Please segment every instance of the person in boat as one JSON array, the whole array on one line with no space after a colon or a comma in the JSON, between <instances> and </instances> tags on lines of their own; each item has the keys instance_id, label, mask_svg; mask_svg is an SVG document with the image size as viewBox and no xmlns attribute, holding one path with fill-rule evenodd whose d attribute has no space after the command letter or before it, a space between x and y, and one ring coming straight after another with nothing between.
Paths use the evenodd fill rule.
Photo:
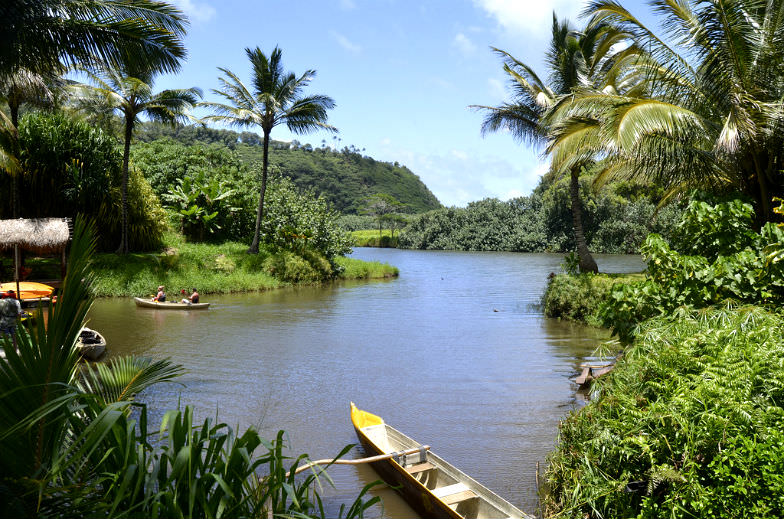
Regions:
<instances>
[{"instance_id":1,"label":"person in boat","mask_svg":"<svg viewBox=\"0 0 784 519\"><path fill-rule=\"evenodd\" d=\"M166 298L165 287L162 285L158 287L158 290L156 296L151 300L158 302L165 302Z\"/></svg>"},{"instance_id":2,"label":"person in boat","mask_svg":"<svg viewBox=\"0 0 784 519\"><path fill-rule=\"evenodd\" d=\"M199 303L199 293L198 293L196 288L192 288L192 294L188 297L182 299L182 303L189 304ZM183 288L182 293L185 294L185 290Z\"/></svg>"},{"instance_id":3,"label":"person in boat","mask_svg":"<svg viewBox=\"0 0 784 519\"><path fill-rule=\"evenodd\" d=\"M0 298L0 336L7 335L11 337L16 348L16 339L15 335L18 317L22 314L21 304L17 298L14 290L10 290Z\"/></svg>"}]
</instances>

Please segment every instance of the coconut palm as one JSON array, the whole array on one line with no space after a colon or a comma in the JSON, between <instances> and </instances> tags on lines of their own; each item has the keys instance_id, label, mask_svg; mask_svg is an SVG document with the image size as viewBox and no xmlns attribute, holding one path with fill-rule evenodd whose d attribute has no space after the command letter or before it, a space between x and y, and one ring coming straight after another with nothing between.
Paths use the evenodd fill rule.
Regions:
<instances>
[{"instance_id":1,"label":"coconut palm","mask_svg":"<svg viewBox=\"0 0 784 519\"><path fill-rule=\"evenodd\" d=\"M186 19L181 11L165 2L153 0L135 0L129 3L109 0L4 0L0 9L0 32L3 36L3 43L0 47L0 75L12 74L21 69L43 74L60 68L62 62L68 66L97 64L98 60L114 64L129 63L140 65L151 60L160 64L162 70L170 72L178 70L186 52L181 40L185 32Z\"/></svg>"},{"instance_id":2,"label":"coconut palm","mask_svg":"<svg viewBox=\"0 0 784 519\"><path fill-rule=\"evenodd\" d=\"M517 139L536 146L543 146L548 140L552 127L547 115L560 100L573 94L578 88L588 86L602 57L608 53L614 42L620 38L617 33L597 25L581 33L576 32L570 28L568 21L560 21L553 15L552 37L546 60L549 70L549 84L544 82L531 67L515 58L507 52L493 48L504 60L504 71L511 77L512 100L497 107L479 106L473 107L487 112L482 127L483 134L507 129ZM583 229L581 205L579 190L579 176L587 163L574 163L568 168L574 233L581 272L597 272L598 268L588 249ZM567 172L559 169L552 171L557 175Z\"/></svg>"},{"instance_id":3,"label":"coconut palm","mask_svg":"<svg viewBox=\"0 0 784 519\"><path fill-rule=\"evenodd\" d=\"M562 127L558 138L562 149L570 148L573 155L582 147L608 158L600 178L643 178L670 187L673 193L697 187L740 191L754 199L760 222L774 218L770 205L771 197L784 195L784 180L780 172L784 155L784 3L747 0L701 2L694 0L653 2L667 34L666 38L658 36L617 2L601 0L590 5L591 24L609 24L629 34L638 47L648 49L637 61L627 63L626 70L645 79L647 93L578 96L562 110L562 121L572 120ZM582 130L580 120L590 120L595 137L591 143L574 137Z\"/></svg>"},{"instance_id":4,"label":"coconut palm","mask_svg":"<svg viewBox=\"0 0 784 519\"><path fill-rule=\"evenodd\" d=\"M130 145L135 125L140 115L144 115L151 120L168 123L184 122L190 119L189 113L203 93L198 88L165 90L157 93L153 93L155 71L147 67L133 72L105 65L98 69L85 71L94 85L81 85L76 88L79 94L76 99L76 105L91 112L107 111L119 113L124 121L124 147L122 169L122 208L121 241L117 252L121 254L129 253L128 234L128 205L127 198Z\"/></svg>"},{"instance_id":5,"label":"coconut palm","mask_svg":"<svg viewBox=\"0 0 784 519\"><path fill-rule=\"evenodd\" d=\"M64 82L59 78L58 70L53 74L40 74L27 69L19 68L13 74L0 75L0 101L4 101L8 105L10 117L10 122L13 128L18 128L19 114L22 104L31 104L37 106L49 106L54 102L55 92L63 89ZM19 188L19 179L17 173L6 170L11 174L12 182L12 214L14 218L20 217L19 202L20 197Z\"/></svg>"},{"instance_id":6,"label":"coconut palm","mask_svg":"<svg viewBox=\"0 0 784 519\"><path fill-rule=\"evenodd\" d=\"M203 118L241 128L259 126L263 133L263 149L262 176L255 230L249 253L258 253L259 249L261 223L264 215L264 202L267 184L269 142L272 128L284 123L292 133L303 134L320 129L336 132L336 128L327 124L327 111L335 106L333 99L323 95L302 96L302 91L316 75L315 70L308 70L298 77L293 72L283 72L282 51L276 46L268 57L257 47L244 49L252 67L251 89L245 85L236 74L225 68L218 68L227 77L220 77L221 89L211 90L226 102L205 102L201 104L212 109L214 114Z\"/></svg>"}]
</instances>

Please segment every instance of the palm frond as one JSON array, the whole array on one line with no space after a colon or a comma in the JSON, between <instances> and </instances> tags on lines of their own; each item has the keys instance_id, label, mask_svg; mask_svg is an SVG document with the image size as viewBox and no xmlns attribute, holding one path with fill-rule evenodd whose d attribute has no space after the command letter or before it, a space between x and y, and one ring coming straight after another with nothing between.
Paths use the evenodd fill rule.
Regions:
<instances>
[{"instance_id":1,"label":"palm frond","mask_svg":"<svg viewBox=\"0 0 784 519\"><path fill-rule=\"evenodd\" d=\"M149 386L165 381L169 381L182 374L183 370L182 366L174 364L168 359L154 361L150 358L131 356L126 356L111 359L108 363L98 363L82 371L80 378L77 385L82 391L96 395L104 405L124 401L129 401Z\"/></svg>"}]
</instances>

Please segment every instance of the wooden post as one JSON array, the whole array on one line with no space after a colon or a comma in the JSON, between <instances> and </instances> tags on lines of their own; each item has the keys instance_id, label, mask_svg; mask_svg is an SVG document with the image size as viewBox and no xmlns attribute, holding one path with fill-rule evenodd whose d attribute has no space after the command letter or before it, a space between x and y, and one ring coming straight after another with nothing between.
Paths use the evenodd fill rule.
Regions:
<instances>
[{"instance_id":1,"label":"wooden post","mask_svg":"<svg viewBox=\"0 0 784 519\"><path fill-rule=\"evenodd\" d=\"M21 296L19 284L20 266L19 267L20 259L20 253L18 243L14 247L14 277L16 284L16 294L17 298L21 303Z\"/></svg>"}]
</instances>

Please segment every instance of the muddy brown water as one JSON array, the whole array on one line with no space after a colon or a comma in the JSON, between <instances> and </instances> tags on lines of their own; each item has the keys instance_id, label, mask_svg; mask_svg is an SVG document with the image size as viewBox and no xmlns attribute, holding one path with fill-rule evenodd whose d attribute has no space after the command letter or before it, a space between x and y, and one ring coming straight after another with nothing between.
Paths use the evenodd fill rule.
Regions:
<instances>
[{"instance_id":1,"label":"muddy brown water","mask_svg":"<svg viewBox=\"0 0 784 519\"><path fill-rule=\"evenodd\" d=\"M107 338L109 355L132 354L171 358L188 370L177 384L160 384L142 395L155 425L167 408L195 405L197 418L215 417L235 427L256 426L268 439L285 428L292 453L307 453L314 459L332 456L356 440L349 418L349 401L384 418L389 424L421 442L523 510L534 513L536 505L536 466L555 445L558 422L583 401L570 380L606 334L594 329L544 318L538 305L550 272L559 270L563 255L356 249L355 258L386 262L401 269L399 279L340 283L324 287L295 288L259 293L202 297L213 305L206 311L180 312L136 308L130 299L98 299L91 311L89 325ZM346 466L331 469L336 488L328 492L331 504L352 499L364 485L378 478L371 468ZM635 272L645 268L639 256L600 256L596 258L602 272ZM415 513L389 489L381 489L384 509L376 508L371 516L414 517ZM348 456L362 457L357 447Z\"/></svg>"}]
</instances>

